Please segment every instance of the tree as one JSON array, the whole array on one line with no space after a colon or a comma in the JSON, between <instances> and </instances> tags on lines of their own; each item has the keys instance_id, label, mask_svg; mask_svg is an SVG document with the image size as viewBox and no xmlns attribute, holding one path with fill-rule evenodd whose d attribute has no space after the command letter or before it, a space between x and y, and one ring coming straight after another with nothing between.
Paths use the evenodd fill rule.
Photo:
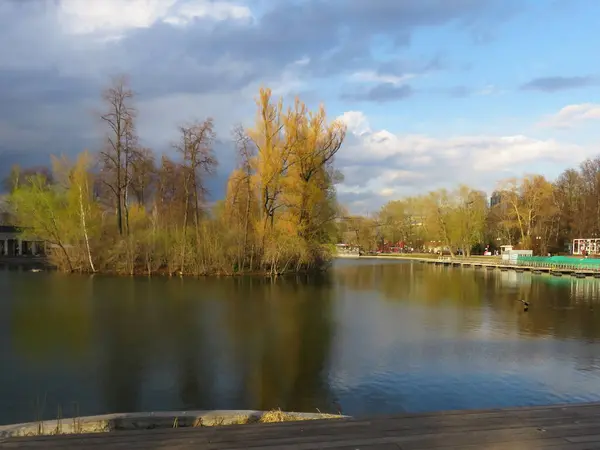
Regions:
<instances>
[{"instance_id":1,"label":"tree","mask_svg":"<svg viewBox=\"0 0 600 450\"><path fill-rule=\"evenodd\" d=\"M120 76L112 79L111 85L102 93L102 98L106 105L106 110L100 117L108 127L106 146L100 153L103 174L102 181L112 194L117 216L117 223L119 234L123 235L128 223L123 223L123 216L127 222L127 213L128 191L130 187L130 171L137 141L135 122L137 112L132 104L134 94L130 87L127 77Z\"/></svg>"},{"instance_id":2,"label":"tree","mask_svg":"<svg viewBox=\"0 0 600 450\"><path fill-rule=\"evenodd\" d=\"M463 251L464 256L469 257L473 246L482 242L484 233L485 223L487 212L487 200L484 193L472 189L467 186L461 185L456 192L455 217L453 222L455 229L456 239Z\"/></svg>"},{"instance_id":3,"label":"tree","mask_svg":"<svg viewBox=\"0 0 600 450\"><path fill-rule=\"evenodd\" d=\"M267 245L271 245L271 253L281 254L277 242L279 238L289 240L288 236L293 233L297 238L289 246L297 249L297 264L301 260L316 260L321 258L322 245L330 241L337 209L334 185L336 181L337 174L333 166L333 159L342 144L345 134L345 126L336 120L328 124L323 106L316 112L310 112L304 103L297 98L293 106L284 113L282 100L273 104L270 89L261 89L257 104L257 117L255 127L246 131L257 150L256 155L252 160L253 185L258 194L261 214L257 228L260 234L261 251L266 253ZM290 253L286 258L295 259Z\"/></svg>"},{"instance_id":4,"label":"tree","mask_svg":"<svg viewBox=\"0 0 600 450\"><path fill-rule=\"evenodd\" d=\"M336 209L329 207L335 200L329 202L330 189L333 184L335 175L332 169L333 159L343 143L346 132L346 126L337 120L327 124L327 118L324 106L320 107L316 113L308 113L305 105L296 99L295 109L289 112L284 125L285 134L292 137L290 160L287 176L288 196L294 197L289 203L295 218L298 232L301 237L310 238L314 236L315 229L320 229L324 223L333 220L336 215ZM318 214L322 216L317 219Z\"/></svg>"},{"instance_id":5,"label":"tree","mask_svg":"<svg viewBox=\"0 0 600 450\"><path fill-rule=\"evenodd\" d=\"M236 230L238 235L237 253L239 269L243 269L246 257L250 256L249 265L252 269L254 250L249 250L249 241L254 232L253 223L257 220L258 206L253 181L254 172L253 161L256 156L256 148L242 126L238 125L232 131L232 136L235 143L237 155L237 167L229 177L225 202L225 212L229 226Z\"/></svg>"},{"instance_id":6,"label":"tree","mask_svg":"<svg viewBox=\"0 0 600 450\"><path fill-rule=\"evenodd\" d=\"M378 214L378 219L380 224L384 239L395 244L401 241L417 246L423 238L422 234L422 218L418 210L418 199L412 197L399 200L390 201L382 207Z\"/></svg>"},{"instance_id":7,"label":"tree","mask_svg":"<svg viewBox=\"0 0 600 450\"><path fill-rule=\"evenodd\" d=\"M186 192L186 205L191 205L193 211L196 230L198 230L200 218L201 204L204 200L206 189L204 181L204 176L213 174L217 164L213 149L213 144L216 136L214 130L213 118L209 118L202 122L197 122L187 126L182 126L179 128L181 135L180 142L176 146L176 150L181 154L183 161L182 166L184 170L184 185Z\"/></svg>"},{"instance_id":8,"label":"tree","mask_svg":"<svg viewBox=\"0 0 600 450\"><path fill-rule=\"evenodd\" d=\"M156 171L154 154L150 148L136 148L132 155L131 166L131 180L130 185L133 192L139 205L146 205L152 193L152 189L156 180Z\"/></svg>"},{"instance_id":9,"label":"tree","mask_svg":"<svg viewBox=\"0 0 600 450\"><path fill-rule=\"evenodd\" d=\"M97 206L93 199L92 178L90 171L92 164L92 157L88 151L81 152L74 163L64 156L60 158L52 157L53 171L58 184L57 188L63 191L66 197L65 208L66 215L61 219L69 228L69 245L79 254L80 245L83 244L86 259L91 272L97 272L92 258L91 239L95 237L96 226L94 224L97 219Z\"/></svg>"},{"instance_id":10,"label":"tree","mask_svg":"<svg viewBox=\"0 0 600 450\"><path fill-rule=\"evenodd\" d=\"M552 221L556 211L553 192L553 186L542 175L529 175L520 180L513 178L502 182L502 201L504 216L503 220L507 226L513 227L519 232L520 245L529 249L533 244L533 236L536 230L547 236L548 226ZM547 246L547 240L543 245Z\"/></svg>"},{"instance_id":11,"label":"tree","mask_svg":"<svg viewBox=\"0 0 600 450\"><path fill-rule=\"evenodd\" d=\"M69 215L66 196L64 191L53 186L49 186L44 176L39 174L28 178L25 183L20 184L11 194L10 201L18 223L28 224L24 235L36 240L42 240L59 248L59 252L57 262L60 268L64 268L71 272L75 269L69 249L69 237L72 230L68 219Z\"/></svg>"},{"instance_id":12,"label":"tree","mask_svg":"<svg viewBox=\"0 0 600 450\"><path fill-rule=\"evenodd\" d=\"M449 251L452 257L454 255L454 251L458 243L456 223L452 223L457 218L454 210L450 193L445 189L440 190L431 192L423 199L425 225L428 236L434 240L442 243Z\"/></svg>"},{"instance_id":13,"label":"tree","mask_svg":"<svg viewBox=\"0 0 600 450\"><path fill-rule=\"evenodd\" d=\"M175 147L182 157L181 170L184 195L184 209L181 250L181 271L183 272L185 264L188 240L187 230L190 208L193 214L196 246L200 244L200 217L201 205L204 201L206 190L204 183L204 176L213 173L217 163L212 147L215 137L213 120L209 118L203 122L198 122L179 128L181 134L180 141Z\"/></svg>"},{"instance_id":14,"label":"tree","mask_svg":"<svg viewBox=\"0 0 600 450\"><path fill-rule=\"evenodd\" d=\"M343 218L344 229L346 230L344 238L344 243L358 247L362 251L373 251L377 246L377 229L379 224L374 219L357 215L351 215Z\"/></svg>"},{"instance_id":15,"label":"tree","mask_svg":"<svg viewBox=\"0 0 600 450\"><path fill-rule=\"evenodd\" d=\"M76 197L70 201L77 203L79 207L78 210L79 219L81 226L81 232L83 236L89 265L91 272L96 272L93 261L90 243L90 225L95 218L93 213L95 206L93 201L89 171L92 159L89 153L86 151L79 155L71 173L70 179L71 185L70 189L71 193L71 197Z\"/></svg>"},{"instance_id":16,"label":"tree","mask_svg":"<svg viewBox=\"0 0 600 450\"><path fill-rule=\"evenodd\" d=\"M28 178L37 175L41 175L45 183L49 185L53 183L53 175L49 167L43 166L34 166L26 168L21 168L17 163L11 167L9 175L3 180L3 186L6 191L10 193L19 187L22 183L26 183Z\"/></svg>"},{"instance_id":17,"label":"tree","mask_svg":"<svg viewBox=\"0 0 600 450\"><path fill-rule=\"evenodd\" d=\"M337 122L327 122L324 108L312 113L299 101L283 114L281 101L275 107L270 101L270 90L264 89L259 100L257 126L253 131L238 127L234 133L238 154L238 166L230 175L225 199L216 203L209 212L205 201L207 177L214 173L217 162L213 147L216 138L212 118L180 127L179 158L171 159L164 154L156 165L153 151L139 146L135 126L136 110L132 107L133 94L125 78L115 78L102 95L107 108L101 116L107 127L106 145L99 151L100 173L91 170L89 153L83 152L74 163L63 157L53 159L53 171L47 178L40 174L23 179L21 170L13 170L11 202L23 223L32 226L28 231L53 245L52 259L62 268L69 271L93 272L189 274L198 275L221 273L227 274L258 269L273 275L288 272L324 268L332 255L330 244L333 220L338 212L335 184L340 178L333 164L335 155L344 140L345 128Z\"/></svg>"},{"instance_id":18,"label":"tree","mask_svg":"<svg viewBox=\"0 0 600 450\"><path fill-rule=\"evenodd\" d=\"M280 200L283 189L283 181L290 164L290 158L294 142L294 136L284 134L284 122L286 118L283 112L283 103L281 99L276 105L271 102L271 89L262 89L256 102L258 107L256 123L255 127L247 130L248 135L257 149L257 155L254 159L254 182L259 193L262 216L262 246L264 250L268 226L274 228L275 212L284 205Z\"/></svg>"},{"instance_id":19,"label":"tree","mask_svg":"<svg viewBox=\"0 0 600 450\"><path fill-rule=\"evenodd\" d=\"M593 236L600 235L600 157L584 161L580 166L580 175L582 183L583 217L583 227L587 236Z\"/></svg>"}]
</instances>

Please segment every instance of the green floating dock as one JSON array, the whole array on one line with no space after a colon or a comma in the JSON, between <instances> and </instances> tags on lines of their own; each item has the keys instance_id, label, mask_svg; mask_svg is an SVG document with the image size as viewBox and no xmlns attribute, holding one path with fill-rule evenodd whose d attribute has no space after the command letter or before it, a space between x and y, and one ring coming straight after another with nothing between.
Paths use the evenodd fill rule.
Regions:
<instances>
[{"instance_id":1,"label":"green floating dock","mask_svg":"<svg viewBox=\"0 0 600 450\"><path fill-rule=\"evenodd\" d=\"M562 256L545 257L537 256L531 256L519 255L516 262L517 266L541 267L545 268L579 270L596 271L600 271L600 259L583 258L579 259L570 257Z\"/></svg>"}]
</instances>

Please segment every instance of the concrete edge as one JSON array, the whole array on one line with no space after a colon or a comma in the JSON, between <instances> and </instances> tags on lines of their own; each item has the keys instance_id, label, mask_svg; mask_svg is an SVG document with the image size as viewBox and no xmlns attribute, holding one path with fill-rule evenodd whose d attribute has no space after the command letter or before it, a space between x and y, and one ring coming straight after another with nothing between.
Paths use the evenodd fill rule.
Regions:
<instances>
[{"instance_id":1,"label":"concrete edge","mask_svg":"<svg viewBox=\"0 0 600 450\"><path fill-rule=\"evenodd\" d=\"M175 411L109 414L83 417L5 425L0 425L0 439L15 437L84 433L96 433L126 430L133 430L182 427L231 425L257 422L268 412L253 410L198 410L196 411ZM288 417L286 421L348 418L350 416L316 413L281 412Z\"/></svg>"}]
</instances>

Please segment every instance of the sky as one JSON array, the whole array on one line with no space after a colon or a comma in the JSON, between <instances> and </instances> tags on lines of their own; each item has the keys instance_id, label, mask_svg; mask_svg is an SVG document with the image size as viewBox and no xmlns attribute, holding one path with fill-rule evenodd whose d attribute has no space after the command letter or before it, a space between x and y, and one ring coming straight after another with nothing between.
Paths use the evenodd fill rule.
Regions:
<instances>
[{"instance_id":1,"label":"sky","mask_svg":"<svg viewBox=\"0 0 600 450\"><path fill-rule=\"evenodd\" d=\"M256 117L255 99L261 86L269 87L290 104L297 95L313 109L324 102L330 120L344 120L349 131L335 162L346 178L338 187L339 199L354 212L372 213L387 201L464 183L491 193L499 180L536 172L554 179L560 172L600 153L600 60L598 56L600 1L591 0L0 0L0 174L5 174L14 162L24 166L47 163L51 154L74 155L85 148L98 151L105 131L98 117L102 107L100 93L114 75L127 74L136 93L141 143L160 153L170 153L180 124L213 116L218 136L216 151L221 166L211 184L213 200L223 195L226 177L235 164L230 132L236 123L251 127Z\"/></svg>"}]
</instances>

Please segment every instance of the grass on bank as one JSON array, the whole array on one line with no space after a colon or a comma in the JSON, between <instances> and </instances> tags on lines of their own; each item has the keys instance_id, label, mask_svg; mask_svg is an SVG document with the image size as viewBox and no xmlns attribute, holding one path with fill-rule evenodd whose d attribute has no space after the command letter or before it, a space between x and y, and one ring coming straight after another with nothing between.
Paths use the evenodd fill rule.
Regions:
<instances>
[{"instance_id":1,"label":"grass on bank","mask_svg":"<svg viewBox=\"0 0 600 450\"><path fill-rule=\"evenodd\" d=\"M2 431L0 426L0 438L72 434L95 433L103 433L120 430L139 429L203 427L214 427L263 423L277 423L326 419L338 419L346 417L341 414L324 414L317 410L314 415L298 413L285 412L280 409L274 409L269 411L234 415L213 415L209 413L199 417L187 416L174 417L171 422L167 418L155 417L153 420L150 414L147 418L132 418L100 419L88 422L83 418L79 416L77 404L75 417L67 419L62 416L62 407L58 407L56 421L41 421L43 406L37 404L38 408L35 421L19 429L10 429ZM130 419L134 425L130 423L124 426Z\"/></svg>"},{"instance_id":2,"label":"grass on bank","mask_svg":"<svg viewBox=\"0 0 600 450\"><path fill-rule=\"evenodd\" d=\"M260 415L240 415L232 417L201 417L196 420L192 426L197 427L239 425L258 423L277 423L312 420L323 419L334 419L344 417L340 414L327 414L317 413L320 415L316 417L305 416L293 413L284 412L279 409L275 409L266 412ZM174 421L174 428L176 426Z\"/></svg>"}]
</instances>

